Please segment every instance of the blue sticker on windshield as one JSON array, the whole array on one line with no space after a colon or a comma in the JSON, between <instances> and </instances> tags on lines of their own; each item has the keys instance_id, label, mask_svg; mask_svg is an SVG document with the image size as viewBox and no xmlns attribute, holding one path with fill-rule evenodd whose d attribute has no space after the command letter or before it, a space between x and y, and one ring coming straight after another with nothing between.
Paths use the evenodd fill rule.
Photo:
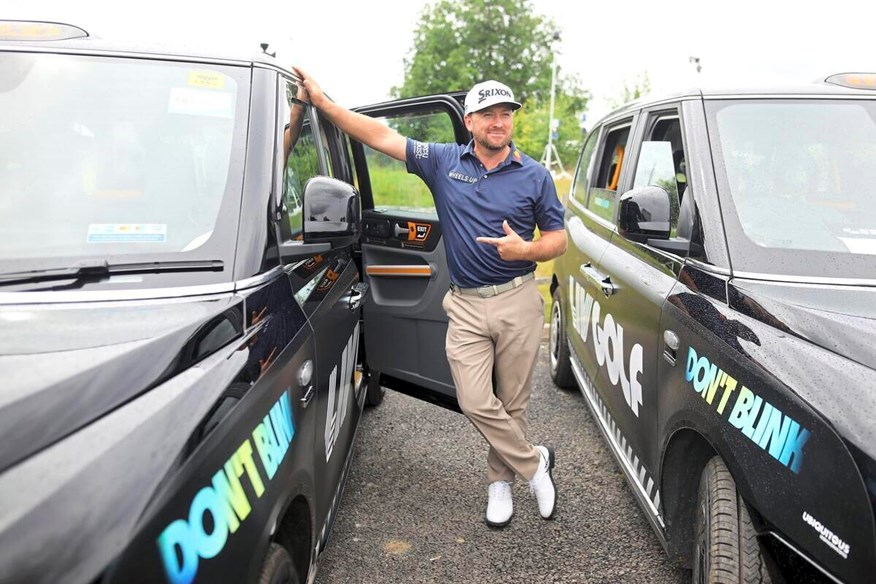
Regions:
<instances>
[{"instance_id":1,"label":"blue sticker on windshield","mask_svg":"<svg viewBox=\"0 0 876 584\"><path fill-rule=\"evenodd\" d=\"M90 224L88 228L87 243L165 243L167 238L167 224Z\"/></svg>"}]
</instances>

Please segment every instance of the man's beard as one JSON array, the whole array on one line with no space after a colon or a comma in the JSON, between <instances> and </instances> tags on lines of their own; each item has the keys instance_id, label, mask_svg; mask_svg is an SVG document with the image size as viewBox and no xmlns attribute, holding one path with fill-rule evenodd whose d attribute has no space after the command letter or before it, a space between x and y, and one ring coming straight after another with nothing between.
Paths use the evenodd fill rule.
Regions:
<instances>
[{"instance_id":1,"label":"man's beard","mask_svg":"<svg viewBox=\"0 0 876 584\"><path fill-rule=\"evenodd\" d=\"M503 150L509 145L511 141L510 137L498 145L490 144L486 138L475 137L475 141L479 146L488 150L497 152Z\"/></svg>"}]
</instances>

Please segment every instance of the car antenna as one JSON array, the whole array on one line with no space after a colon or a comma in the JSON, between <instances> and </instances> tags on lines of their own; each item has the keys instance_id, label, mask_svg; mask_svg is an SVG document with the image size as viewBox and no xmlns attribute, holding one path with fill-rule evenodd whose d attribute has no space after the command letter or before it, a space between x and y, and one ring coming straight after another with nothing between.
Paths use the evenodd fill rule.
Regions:
<instances>
[{"instance_id":1,"label":"car antenna","mask_svg":"<svg viewBox=\"0 0 876 584\"><path fill-rule=\"evenodd\" d=\"M264 53L272 57L276 57L276 52L272 53L268 53L267 51L269 44L270 43L260 43L260 46L263 52Z\"/></svg>"}]
</instances>

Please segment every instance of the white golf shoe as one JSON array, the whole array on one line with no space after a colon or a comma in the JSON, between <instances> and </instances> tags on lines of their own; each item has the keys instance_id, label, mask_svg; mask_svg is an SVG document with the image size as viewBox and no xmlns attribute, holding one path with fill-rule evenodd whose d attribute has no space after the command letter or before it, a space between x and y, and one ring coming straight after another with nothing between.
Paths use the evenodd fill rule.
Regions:
<instances>
[{"instance_id":1,"label":"white golf shoe","mask_svg":"<svg viewBox=\"0 0 876 584\"><path fill-rule=\"evenodd\" d=\"M556 490L552 475L552 469L555 464L555 454L552 447L540 446L535 446L541 452L541 461L538 469L534 477L529 481L530 491L535 497L537 501L540 514L544 519L552 519L555 511L556 503Z\"/></svg>"},{"instance_id":2,"label":"white golf shoe","mask_svg":"<svg viewBox=\"0 0 876 584\"><path fill-rule=\"evenodd\" d=\"M490 483L488 491L488 503L486 513L486 524L491 527L504 527L509 523L513 514L513 505L511 483L501 480Z\"/></svg>"}]
</instances>

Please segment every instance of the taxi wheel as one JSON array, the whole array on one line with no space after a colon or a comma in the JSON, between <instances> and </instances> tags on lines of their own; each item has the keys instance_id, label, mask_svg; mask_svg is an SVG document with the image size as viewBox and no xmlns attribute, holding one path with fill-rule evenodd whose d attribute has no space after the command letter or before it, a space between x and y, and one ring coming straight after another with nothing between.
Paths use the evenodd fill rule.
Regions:
<instances>
[{"instance_id":1,"label":"taxi wheel","mask_svg":"<svg viewBox=\"0 0 876 584\"><path fill-rule=\"evenodd\" d=\"M369 371L367 378L365 406L378 406L383 400L386 390L380 383L380 373Z\"/></svg>"},{"instance_id":2,"label":"taxi wheel","mask_svg":"<svg viewBox=\"0 0 876 584\"><path fill-rule=\"evenodd\" d=\"M703 471L700 478L694 539L693 583L700 584L735 583L739 582L768 584L770 579L749 514L744 502L737 492L735 481L721 458L716 456L709 461Z\"/></svg>"},{"instance_id":3,"label":"taxi wheel","mask_svg":"<svg viewBox=\"0 0 876 584\"><path fill-rule=\"evenodd\" d=\"M553 291L550 318L549 343L550 372L552 380L559 388L572 388L575 382L572 371L565 325L559 288Z\"/></svg>"},{"instance_id":4,"label":"taxi wheel","mask_svg":"<svg viewBox=\"0 0 876 584\"><path fill-rule=\"evenodd\" d=\"M259 579L259 584L300 584L301 582L292 560L285 548L275 543L271 543L267 555L263 564Z\"/></svg>"}]
</instances>

